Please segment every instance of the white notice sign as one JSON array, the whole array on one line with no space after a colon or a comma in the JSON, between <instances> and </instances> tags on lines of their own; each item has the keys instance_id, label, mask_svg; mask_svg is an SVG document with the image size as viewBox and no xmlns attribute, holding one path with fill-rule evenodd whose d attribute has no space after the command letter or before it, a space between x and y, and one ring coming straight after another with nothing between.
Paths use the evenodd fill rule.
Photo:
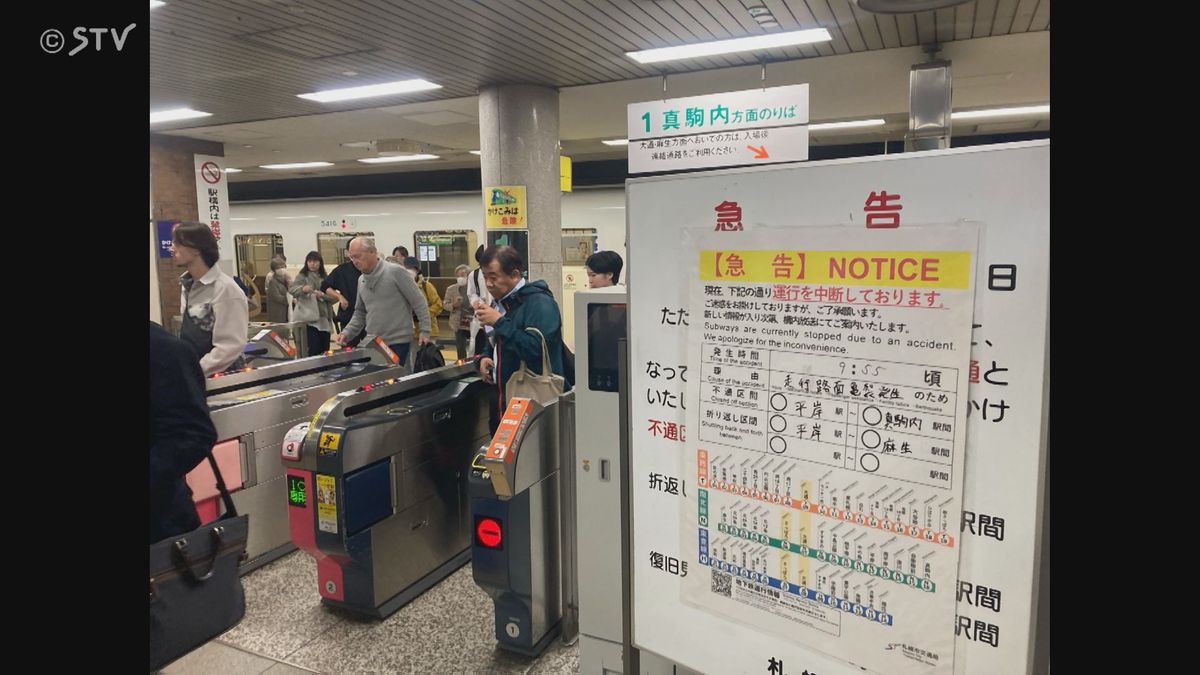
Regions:
<instances>
[{"instance_id":1,"label":"white notice sign","mask_svg":"<svg viewBox=\"0 0 1200 675\"><path fill-rule=\"evenodd\" d=\"M682 579L683 600L729 619L879 673L953 673L955 621L974 286L978 227L963 225L872 231L856 228L765 228L741 232L697 231L685 249L691 266L688 344L687 427L684 473L698 485L681 512L683 547L693 549L701 569Z\"/></svg>"},{"instance_id":2,"label":"white notice sign","mask_svg":"<svg viewBox=\"0 0 1200 675\"><path fill-rule=\"evenodd\" d=\"M629 172L634 173L798 161L808 159L808 84L803 84L630 104L627 109Z\"/></svg>"},{"instance_id":3,"label":"white notice sign","mask_svg":"<svg viewBox=\"0 0 1200 675\"><path fill-rule=\"evenodd\" d=\"M818 603L819 615L786 636L687 601L683 587L697 576L708 580L711 596L712 566L699 563L699 523L686 525L685 514L699 515L698 489L704 489L715 505L709 509L710 548L718 537L729 537L727 562L753 569L753 554L762 544L718 532L720 506L733 494L697 484L697 448L709 451L709 481L719 447L713 440L695 444L696 436L733 432L694 427L701 419L687 419L701 403L688 397L687 387L703 375L688 366L689 332L695 328L721 336L730 332L704 327L705 316L688 310L694 286L711 285L698 279L699 262L685 250L686 233L703 227L718 236L739 238L702 248L719 251L762 248L756 239L739 239L759 228L798 230L841 224L848 230L884 235L931 223L951 223L966 219L985 224L976 262L974 322L970 343L969 388L952 392L967 399L966 461L960 521L947 514L944 526L939 501L909 505L905 493L881 493L878 507L864 495L862 510L857 506L860 483L848 489L853 526L819 514L821 503L845 511L845 495L831 484L820 494L822 474L809 484L809 497L817 490L816 511L783 511L773 503L747 497L747 530L755 530L754 518L768 517L767 550L775 556L769 537L797 543L802 522L827 524L825 551L857 561L857 540L852 537L848 554L843 533L862 538L866 563L882 567L883 549L875 544L877 530L858 526L857 514L887 513L886 497L893 501L890 521L910 526L915 511L920 540L892 531L896 541L919 547L914 584L925 579L926 528L955 538L954 549L960 549L953 656L956 672L974 675L1008 675L1046 672L1035 658L1039 641L1049 638L1037 612L1048 591L1038 583L1044 563L1043 538L1048 380L1049 192L1050 142L1034 142L719 171L630 180L627 185L630 364L630 429L634 636L634 645L702 673L816 672L822 675L865 675L863 670L802 639L819 631L830 616L861 631L865 619L842 613L840 599L873 607L894 617L894 630L908 631L910 616L925 604L911 602L912 558L900 559L903 588L895 579L895 551L888 549L889 578L875 577L855 591L862 572L809 556L805 560L810 575L827 574L823 593L829 594L830 577L838 583L838 610ZM908 392L910 375L871 359L899 361L920 367L920 382L927 368L965 349L954 339L955 351L945 350L943 337L911 345L921 359L900 359L849 351L849 334L840 341L821 339L829 350L815 349L818 338L803 336L804 331L835 332L831 326L794 325L785 311L770 329L801 330L800 337L759 332L756 336L793 343L769 348L809 353L803 365L814 370L806 376L829 381L831 390L843 367L865 391L864 361L886 369L865 374L877 395L884 385ZM793 420L790 430L776 422L762 431L768 447L759 465L747 461L747 477L727 466L726 484L736 474L739 486L759 484L758 491L787 496L789 464L781 467L768 435L785 437L784 455L825 447L812 442L813 421ZM860 480L876 480L879 473L897 471L908 463L899 434L933 436L932 427L912 428L914 412L887 410L877 404L885 427L891 411L896 453L854 447ZM866 672L894 673L889 657L917 664L923 652L946 653L922 640L876 643L851 659L856 663L885 661L886 666ZM779 305L823 303L847 310L898 311L884 305L840 307L836 304L844 290L871 288L847 283L827 283L814 288L809 299L799 284L796 299L771 299ZM846 275L911 277L922 269L902 260L880 267L869 258L862 263L847 262ZM950 463L929 451L929 469L923 475L936 483L942 476L928 472L951 473L954 491L958 489L957 474L938 467L949 463L958 472L958 456L952 447ZM791 409L783 418L811 417L815 401L802 399L803 391L782 393ZM783 253L822 250L807 237L797 249L791 239L770 240L770 249ZM882 239L871 239L869 245L831 249L850 251L905 251ZM771 258L769 280L739 285L775 284L775 276L800 260ZM935 597L940 597L943 552L929 568ZM742 307L705 307L709 312L764 312ZM794 580L802 560L790 550L789 577ZM765 302L759 298L711 297L712 302ZM946 490L914 482L914 494ZM863 321L861 317L816 315L821 320ZM781 475L778 490L771 474L762 488L762 471ZM880 465L871 477L862 467L863 459L872 467L876 458ZM742 325L737 318L720 316L714 322ZM821 467L811 452L802 467ZM778 618L785 626L797 620L792 613ZM783 512L788 514L788 536L782 536ZM884 378L897 372L906 379L893 383ZM826 401L821 403L823 416L835 412ZM825 357L840 356L832 372ZM822 440L834 430L826 424L821 427ZM793 473L792 495L802 488ZM838 523L836 547L832 540L834 523ZM917 324L888 317L888 323ZM880 449L889 436L880 431ZM755 264L742 257L745 271ZM765 604L756 611L769 612L773 605ZM772 416L738 410L740 415ZM849 471L835 466L828 472ZM923 416L942 412L922 410ZM807 425L799 438L799 424Z\"/></svg>"}]
</instances>

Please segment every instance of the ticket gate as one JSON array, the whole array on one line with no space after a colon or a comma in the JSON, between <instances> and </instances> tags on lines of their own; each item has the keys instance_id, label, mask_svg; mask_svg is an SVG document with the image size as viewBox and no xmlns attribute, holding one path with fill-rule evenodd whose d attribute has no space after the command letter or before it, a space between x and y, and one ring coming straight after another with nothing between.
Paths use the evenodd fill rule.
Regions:
<instances>
[{"instance_id":1,"label":"ticket gate","mask_svg":"<svg viewBox=\"0 0 1200 675\"><path fill-rule=\"evenodd\" d=\"M263 343L263 346L270 348L272 346L266 344L269 333L275 333L283 347L282 354L276 354L273 348L271 358L302 358L308 354L307 334L306 323L298 322L275 323L269 322L249 322L248 327L248 342L253 343Z\"/></svg>"},{"instance_id":2,"label":"ticket gate","mask_svg":"<svg viewBox=\"0 0 1200 675\"><path fill-rule=\"evenodd\" d=\"M267 327L254 331L255 324L250 324L252 332L244 349L244 355L247 363L254 365L265 365L265 362L290 360L298 358L307 353L299 351L295 345L289 340L288 333L280 331Z\"/></svg>"},{"instance_id":3,"label":"ticket gate","mask_svg":"<svg viewBox=\"0 0 1200 675\"><path fill-rule=\"evenodd\" d=\"M218 374L206 379L207 405L220 442L212 449L239 513L250 514L252 523L247 544L247 557L239 569L243 574L294 550L289 533L284 475L277 451L286 432L299 421L310 420L324 402L332 396L384 378L400 377L407 372L386 344L369 343L358 349L331 353L322 356L274 362L236 372ZM201 462L187 477L202 522L209 522L218 516L222 508L209 462Z\"/></svg>"},{"instance_id":4,"label":"ticket gate","mask_svg":"<svg viewBox=\"0 0 1200 675\"><path fill-rule=\"evenodd\" d=\"M493 439L474 459L470 478L473 580L493 598L495 613L495 636L501 648L530 656L539 655L559 633L562 626L562 591L560 583L560 399L543 406L529 399L512 398Z\"/></svg>"},{"instance_id":5,"label":"ticket gate","mask_svg":"<svg viewBox=\"0 0 1200 675\"><path fill-rule=\"evenodd\" d=\"M488 438L487 387L477 375L475 360L365 385L332 398L321 407L311 425L294 426L283 443L282 456L286 471L288 515L292 542L317 560L318 589L324 604L383 619L466 563L470 557L466 474L472 452Z\"/></svg>"}]
</instances>

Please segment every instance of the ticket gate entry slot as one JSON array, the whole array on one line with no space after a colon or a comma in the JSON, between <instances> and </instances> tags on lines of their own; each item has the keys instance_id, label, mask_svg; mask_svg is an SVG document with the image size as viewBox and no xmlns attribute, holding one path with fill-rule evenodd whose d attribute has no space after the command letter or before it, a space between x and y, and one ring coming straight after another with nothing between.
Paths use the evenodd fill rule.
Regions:
<instances>
[{"instance_id":1,"label":"ticket gate entry slot","mask_svg":"<svg viewBox=\"0 0 1200 675\"><path fill-rule=\"evenodd\" d=\"M285 336L270 328L264 328L251 335L244 349L244 355L248 363L290 360L296 359L299 353L297 349Z\"/></svg>"},{"instance_id":2,"label":"ticket gate entry slot","mask_svg":"<svg viewBox=\"0 0 1200 675\"><path fill-rule=\"evenodd\" d=\"M279 447L287 430L299 422L310 421L323 403L334 395L386 378L399 378L408 372L402 366L392 363L383 352L370 345L357 349L292 360L259 363L235 372L217 374L206 379L207 406L220 440L213 451L239 513L249 514L254 523L247 544L247 558L239 568L242 574L294 550L289 528L283 463L279 459ZM212 472L207 462L202 462L187 477L202 523L218 517L221 507Z\"/></svg>"},{"instance_id":3,"label":"ticket gate entry slot","mask_svg":"<svg viewBox=\"0 0 1200 675\"><path fill-rule=\"evenodd\" d=\"M288 358L292 359L305 357L308 353L307 334L306 323L294 322L277 323L273 322L252 322L248 323L248 344L255 344L266 339L268 333L275 333L283 346L282 352L288 356L273 354L269 358Z\"/></svg>"},{"instance_id":4,"label":"ticket gate entry slot","mask_svg":"<svg viewBox=\"0 0 1200 675\"><path fill-rule=\"evenodd\" d=\"M559 399L544 406L530 399L512 398L491 441L472 461L470 478L473 578L493 598L495 614L495 636L501 648L529 656L540 655L561 630L560 545Z\"/></svg>"},{"instance_id":5,"label":"ticket gate entry slot","mask_svg":"<svg viewBox=\"0 0 1200 675\"><path fill-rule=\"evenodd\" d=\"M477 375L474 361L363 385L326 401L307 428L293 427L284 441L279 455L285 467L289 524L293 543L317 560L319 593L324 604L383 619L470 560L470 526L468 522L467 475L471 453L488 439L487 387Z\"/></svg>"}]
</instances>

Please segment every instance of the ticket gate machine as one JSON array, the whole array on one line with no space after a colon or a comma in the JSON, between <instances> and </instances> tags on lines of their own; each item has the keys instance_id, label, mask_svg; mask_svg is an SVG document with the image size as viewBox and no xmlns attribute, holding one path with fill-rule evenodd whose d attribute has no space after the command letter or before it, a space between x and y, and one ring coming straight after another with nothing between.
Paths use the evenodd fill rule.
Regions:
<instances>
[{"instance_id":1,"label":"ticket gate machine","mask_svg":"<svg viewBox=\"0 0 1200 675\"><path fill-rule=\"evenodd\" d=\"M317 560L319 591L324 604L383 619L470 560L466 475L472 452L488 439L487 389L476 373L477 363L470 361L362 386L326 401L310 424L294 426L282 444L282 456L287 482L287 505L292 542Z\"/></svg>"},{"instance_id":2,"label":"ticket gate machine","mask_svg":"<svg viewBox=\"0 0 1200 675\"><path fill-rule=\"evenodd\" d=\"M494 599L496 638L501 648L530 656L540 655L561 630L562 604L560 582L560 517L559 426L560 400L556 400L544 406L530 399L512 398L489 445L476 456L470 476L473 575L475 582Z\"/></svg>"},{"instance_id":3,"label":"ticket gate machine","mask_svg":"<svg viewBox=\"0 0 1200 675\"><path fill-rule=\"evenodd\" d=\"M280 443L288 429L302 421L311 420L322 404L332 396L384 378L400 377L407 372L387 346L369 343L358 349L329 353L325 355L250 366L238 372L216 374L206 379L207 405L220 440L212 450L239 513L250 514L252 522L247 545L247 556L238 569L243 574L294 550L289 531L284 473L278 454ZM218 517L222 506L209 462L202 462L186 476L202 523Z\"/></svg>"}]
</instances>

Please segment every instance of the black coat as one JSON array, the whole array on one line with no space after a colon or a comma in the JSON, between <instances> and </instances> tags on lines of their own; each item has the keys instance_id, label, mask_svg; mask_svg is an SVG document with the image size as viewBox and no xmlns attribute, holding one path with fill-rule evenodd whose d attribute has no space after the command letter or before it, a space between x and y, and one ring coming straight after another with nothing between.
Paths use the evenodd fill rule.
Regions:
<instances>
[{"instance_id":1,"label":"black coat","mask_svg":"<svg viewBox=\"0 0 1200 675\"><path fill-rule=\"evenodd\" d=\"M171 536L188 532L201 526L185 476L205 458L217 440L206 401L205 379L199 365L199 358L191 347L151 321L149 332L150 394L149 461L150 512L149 543L153 544Z\"/></svg>"}]
</instances>

